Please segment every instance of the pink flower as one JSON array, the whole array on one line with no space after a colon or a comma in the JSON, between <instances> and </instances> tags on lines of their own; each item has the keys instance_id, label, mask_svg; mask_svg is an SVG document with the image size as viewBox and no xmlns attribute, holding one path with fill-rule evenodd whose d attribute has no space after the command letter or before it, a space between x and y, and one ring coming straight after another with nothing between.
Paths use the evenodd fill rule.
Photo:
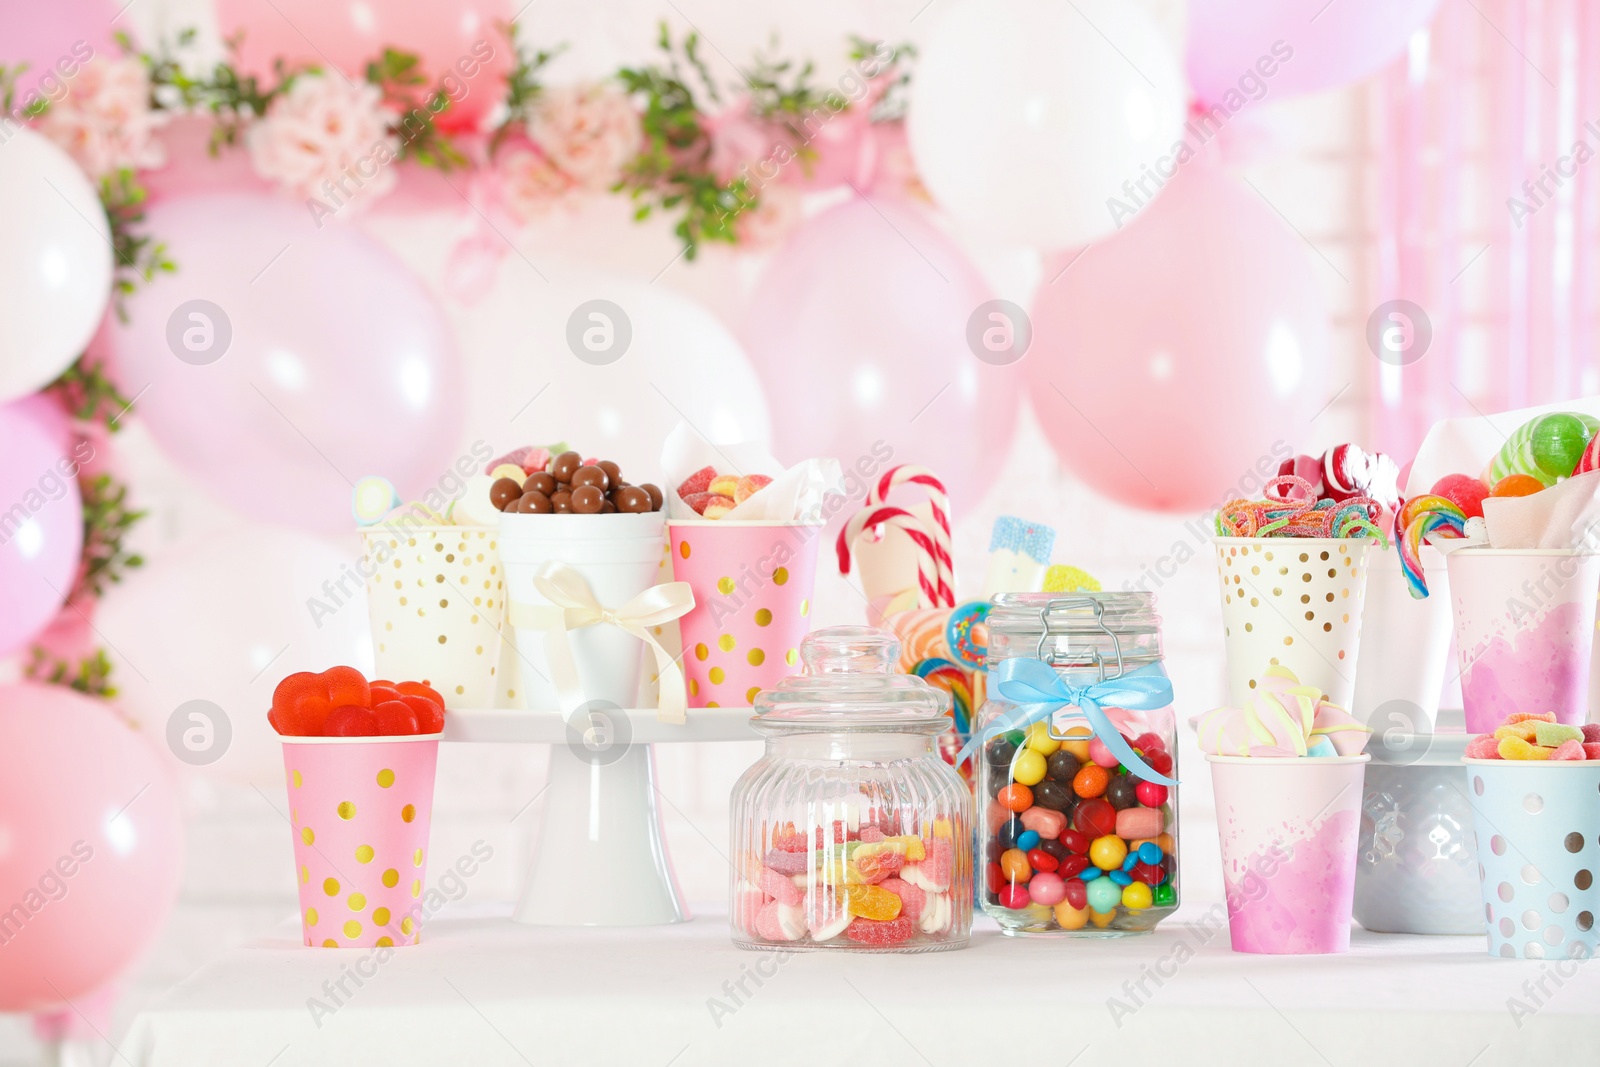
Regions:
<instances>
[{"instance_id":1,"label":"pink flower","mask_svg":"<svg viewBox=\"0 0 1600 1067\"><path fill-rule=\"evenodd\" d=\"M546 89L538 98L527 131L549 159L583 189L598 191L607 190L620 179L624 166L637 155L641 142L639 117L628 97L619 89L601 82L584 85Z\"/></svg>"},{"instance_id":2,"label":"pink flower","mask_svg":"<svg viewBox=\"0 0 1600 1067\"><path fill-rule=\"evenodd\" d=\"M283 186L298 197L318 200L330 213L359 198L379 197L393 186L397 177L389 165L398 157L399 141L391 131L389 114L382 109L380 89L364 82L353 83L340 76L309 74L298 76L287 91L273 100L265 115L249 129L246 141L253 167L259 176Z\"/></svg>"},{"instance_id":3,"label":"pink flower","mask_svg":"<svg viewBox=\"0 0 1600 1067\"><path fill-rule=\"evenodd\" d=\"M761 188L757 204L743 209L735 221L740 247L758 250L775 247L787 237L801 219L801 194L795 187L785 184L771 183Z\"/></svg>"},{"instance_id":4,"label":"pink flower","mask_svg":"<svg viewBox=\"0 0 1600 1067\"><path fill-rule=\"evenodd\" d=\"M165 156L153 133L168 117L149 109L150 88L147 72L139 59L130 58L96 59L84 65L78 75L69 82L66 96L51 105L38 122L38 130L71 154L91 177L98 178L124 168L143 169L161 166Z\"/></svg>"},{"instance_id":5,"label":"pink flower","mask_svg":"<svg viewBox=\"0 0 1600 1067\"><path fill-rule=\"evenodd\" d=\"M775 169L782 166L791 153L778 151L790 141L787 131L750 116L747 103L737 103L726 111L711 118L707 123L711 140L710 169L719 182L728 183L748 168L752 185L759 185L776 177ZM787 165L798 167L802 164L791 158ZM769 173L760 173L764 165Z\"/></svg>"},{"instance_id":6,"label":"pink flower","mask_svg":"<svg viewBox=\"0 0 1600 1067\"><path fill-rule=\"evenodd\" d=\"M512 149L503 153L496 165L499 181L489 194L504 211L519 225L525 225L548 214L558 201L574 188L573 180L541 152L531 149Z\"/></svg>"}]
</instances>

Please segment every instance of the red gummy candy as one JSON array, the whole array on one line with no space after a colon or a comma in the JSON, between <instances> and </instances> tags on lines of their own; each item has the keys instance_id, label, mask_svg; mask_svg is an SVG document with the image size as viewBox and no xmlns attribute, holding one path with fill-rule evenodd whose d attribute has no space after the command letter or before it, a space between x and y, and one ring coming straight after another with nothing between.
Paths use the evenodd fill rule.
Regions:
<instances>
[{"instance_id":1,"label":"red gummy candy","mask_svg":"<svg viewBox=\"0 0 1600 1067\"><path fill-rule=\"evenodd\" d=\"M881 883L881 887L901 898L902 905L901 915L913 921L919 919L926 902L926 890L896 878L890 878Z\"/></svg>"},{"instance_id":2,"label":"red gummy candy","mask_svg":"<svg viewBox=\"0 0 1600 1067\"><path fill-rule=\"evenodd\" d=\"M688 476L677 488L678 495L686 499L689 495L706 493L712 481L718 474L713 466L706 466Z\"/></svg>"},{"instance_id":3,"label":"red gummy candy","mask_svg":"<svg viewBox=\"0 0 1600 1067\"><path fill-rule=\"evenodd\" d=\"M1582 740L1584 744L1600 742L1600 723L1586 723L1581 726L1583 735Z\"/></svg>"},{"instance_id":4,"label":"red gummy candy","mask_svg":"<svg viewBox=\"0 0 1600 1067\"><path fill-rule=\"evenodd\" d=\"M807 869L807 856L805 852L791 852L778 849L772 849L767 852L763 859L764 865L783 875L792 875L805 873Z\"/></svg>"},{"instance_id":5,"label":"red gummy candy","mask_svg":"<svg viewBox=\"0 0 1600 1067\"><path fill-rule=\"evenodd\" d=\"M903 914L894 919L886 921L868 919L859 917L852 919L845 932L848 938L861 944L882 947L897 945L909 939L914 934L914 925L909 917Z\"/></svg>"},{"instance_id":6,"label":"red gummy candy","mask_svg":"<svg viewBox=\"0 0 1600 1067\"><path fill-rule=\"evenodd\" d=\"M403 681L395 684L395 688L403 695L418 696L425 697L432 701L442 709L445 705L445 701L439 693L424 682L408 681Z\"/></svg>"},{"instance_id":7,"label":"red gummy candy","mask_svg":"<svg viewBox=\"0 0 1600 1067\"><path fill-rule=\"evenodd\" d=\"M332 707L337 708L344 705L351 705L365 708L371 706L371 701L369 685L366 679L357 669L347 666L337 666L324 671L320 676L326 688L329 701Z\"/></svg>"},{"instance_id":8,"label":"red gummy candy","mask_svg":"<svg viewBox=\"0 0 1600 1067\"><path fill-rule=\"evenodd\" d=\"M345 705L337 708L327 717L324 736L375 736L380 733L378 717L373 711L364 707Z\"/></svg>"},{"instance_id":9,"label":"red gummy candy","mask_svg":"<svg viewBox=\"0 0 1600 1067\"><path fill-rule=\"evenodd\" d=\"M688 494L683 496L683 501L698 514L703 515L714 495L706 492Z\"/></svg>"},{"instance_id":10,"label":"red gummy candy","mask_svg":"<svg viewBox=\"0 0 1600 1067\"><path fill-rule=\"evenodd\" d=\"M857 867L864 881L870 884L878 883L901 870L905 863L905 856L891 850L862 856L857 862Z\"/></svg>"},{"instance_id":11,"label":"red gummy candy","mask_svg":"<svg viewBox=\"0 0 1600 1067\"><path fill-rule=\"evenodd\" d=\"M403 701L389 700L378 703L373 711L377 725L377 733L385 735L406 735L419 733L417 712L407 703Z\"/></svg>"},{"instance_id":12,"label":"red gummy candy","mask_svg":"<svg viewBox=\"0 0 1600 1067\"><path fill-rule=\"evenodd\" d=\"M785 852L796 853L804 853L807 849L807 838L805 833L796 829L792 823L787 823L773 830L772 844L774 848ZM819 827L817 831L818 842L817 847L822 847L822 831Z\"/></svg>"},{"instance_id":13,"label":"red gummy candy","mask_svg":"<svg viewBox=\"0 0 1600 1067\"><path fill-rule=\"evenodd\" d=\"M424 734L438 733L443 730L444 716L442 705L433 699L420 695L405 692L399 700L414 712L416 727L412 732Z\"/></svg>"},{"instance_id":14,"label":"red gummy candy","mask_svg":"<svg viewBox=\"0 0 1600 1067\"><path fill-rule=\"evenodd\" d=\"M1116 820L1116 809L1108 802L1101 798L1092 798L1083 801L1077 808L1074 818L1074 827L1092 840L1097 838L1115 834Z\"/></svg>"},{"instance_id":15,"label":"red gummy candy","mask_svg":"<svg viewBox=\"0 0 1600 1067\"><path fill-rule=\"evenodd\" d=\"M373 682L369 684L370 703L374 708L379 704L386 701L395 701L400 700L402 695L393 682Z\"/></svg>"},{"instance_id":16,"label":"red gummy candy","mask_svg":"<svg viewBox=\"0 0 1600 1067\"><path fill-rule=\"evenodd\" d=\"M325 721L334 706L329 699L325 682L319 675L308 672L299 672L283 679L275 689L271 708L277 715L273 724L280 734L296 736L316 736L322 734Z\"/></svg>"}]
</instances>

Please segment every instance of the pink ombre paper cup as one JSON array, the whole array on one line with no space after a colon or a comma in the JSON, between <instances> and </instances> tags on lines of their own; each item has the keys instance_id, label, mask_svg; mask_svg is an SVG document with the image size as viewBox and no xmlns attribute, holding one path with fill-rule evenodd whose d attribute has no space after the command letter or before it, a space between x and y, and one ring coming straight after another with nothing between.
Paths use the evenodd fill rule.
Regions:
<instances>
[{"instance_id":1,"label":"pink ombre paper cup","mask_svg":"<svg viewBox=\"0 0 1600 1067\"><path fill-rule=\"evenodd\" d=\"M1233 951L1264 954L1325 954L1349 951L1364 771L1369 755L1343 757L1280 759L1206 755L1211 768L1229 916L1230 938Z\"/></svg>"},{"instance_id":2,"label":"pink ombre paper cup","mask_svg":"<svg viewBox=\"0 0 1600 1067\"><path fill-rule=\"evenodd\" d=\"M1554 712L1558 722L1579 725L1587 719L1597 600L1600 591L1600 555L1564 550L1462 548L1446 556L1467 732L1491 732L1512 712Z\"/></svg>"},{"instance_id":3,"label":"pink ombre paper cup","mask_svg":"<svg viewBox=\"0 0 1600 1067\"><path fill-rule=\"evenodd\" d=\"M418 944L439 734L348 738L284 737L283 746L304 941L307 945L347 949Z\"/></svg>"},{"instance_id":4,"label":"pink ombre paper cup","mask_svg":"<svg viewBox=\"0 0 1600 1067\"><path fill-rule=\"evenodd\" d=\"M669 522L669 550L675 579L691 585L696 606L680 620L684 666L690 707L749 706L758 692L799 671L799 644L808 631L819 544L825 529L820 524L711 520L674 520Z\"/></svg>"}]
</instances>

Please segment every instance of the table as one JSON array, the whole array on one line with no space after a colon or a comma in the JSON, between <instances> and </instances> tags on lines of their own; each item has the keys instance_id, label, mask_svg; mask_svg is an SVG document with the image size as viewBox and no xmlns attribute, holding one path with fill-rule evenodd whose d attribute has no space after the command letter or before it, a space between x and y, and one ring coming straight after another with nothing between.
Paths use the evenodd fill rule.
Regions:
<instances>
[{"instance_id":1,"label":"table","mask_svg":"<svg viewBox=\"0 0 1600 1067\"><path fill-rule=\"evenodd\" d=\"M224 954L136 1019L120 1051L136 1067L300 1067L359 1064L494 1067L528 1065L894 1065L982 1067L992 1064L1191 1064L1470 1065L1597 1062L1595 1014L1600 1008L1600 964L1490 959L1483 938L1356 934L1350 955L1323 957L1260 957L1231 953L1222 908L1192 904L1151 935L1113 940L1010 939L981 918L967 950L911 956L741 952L728 941L725 916L707 913L686 924L628 929L535 928L511 922L506 912L432 921L420 946L388 951L306 949L296 931Z\"/></svg>"}]
</instances>

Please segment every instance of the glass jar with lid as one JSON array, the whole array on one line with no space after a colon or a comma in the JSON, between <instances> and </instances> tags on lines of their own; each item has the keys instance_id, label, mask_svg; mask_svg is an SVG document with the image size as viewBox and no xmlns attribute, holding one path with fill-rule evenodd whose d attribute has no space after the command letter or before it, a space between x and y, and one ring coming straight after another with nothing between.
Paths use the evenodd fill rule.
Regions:
<instances>
[{"instance_id":1,"label":"glass jar with lid","mask_svg":"<svg viewBox=\"0 0 1600 1067\"><path fill-rule=\"evenodd\" d=\"M1171 688L1163 667L1160 620L1149 592L1009 593L995 596L989 616L988 695L974 728L973 757L977 770L979 902L1006 934L1066 934L1112 936L1148 931L1178 907L1176 727Z\"/></svg>"},{"instance_id":2,"label":"glass jar with lid","mask_svg":"<svg viewBox=\"0 0 1600 1067\"><path fill-rule=\"evenodd\" d=\"M747 949L808 948L866 951L919 952L963 947L968 942L972 912L971 793L962 778L940 755L937 741L949 724L949 695L917 677L892 672L900 647L893 633L865 627L837 627L814 632L802 641L803 672L757 695L753 726L766 740L765 754L737 781L732 797L730 916L734 943Z\"/></svg>"}]
</instances>

